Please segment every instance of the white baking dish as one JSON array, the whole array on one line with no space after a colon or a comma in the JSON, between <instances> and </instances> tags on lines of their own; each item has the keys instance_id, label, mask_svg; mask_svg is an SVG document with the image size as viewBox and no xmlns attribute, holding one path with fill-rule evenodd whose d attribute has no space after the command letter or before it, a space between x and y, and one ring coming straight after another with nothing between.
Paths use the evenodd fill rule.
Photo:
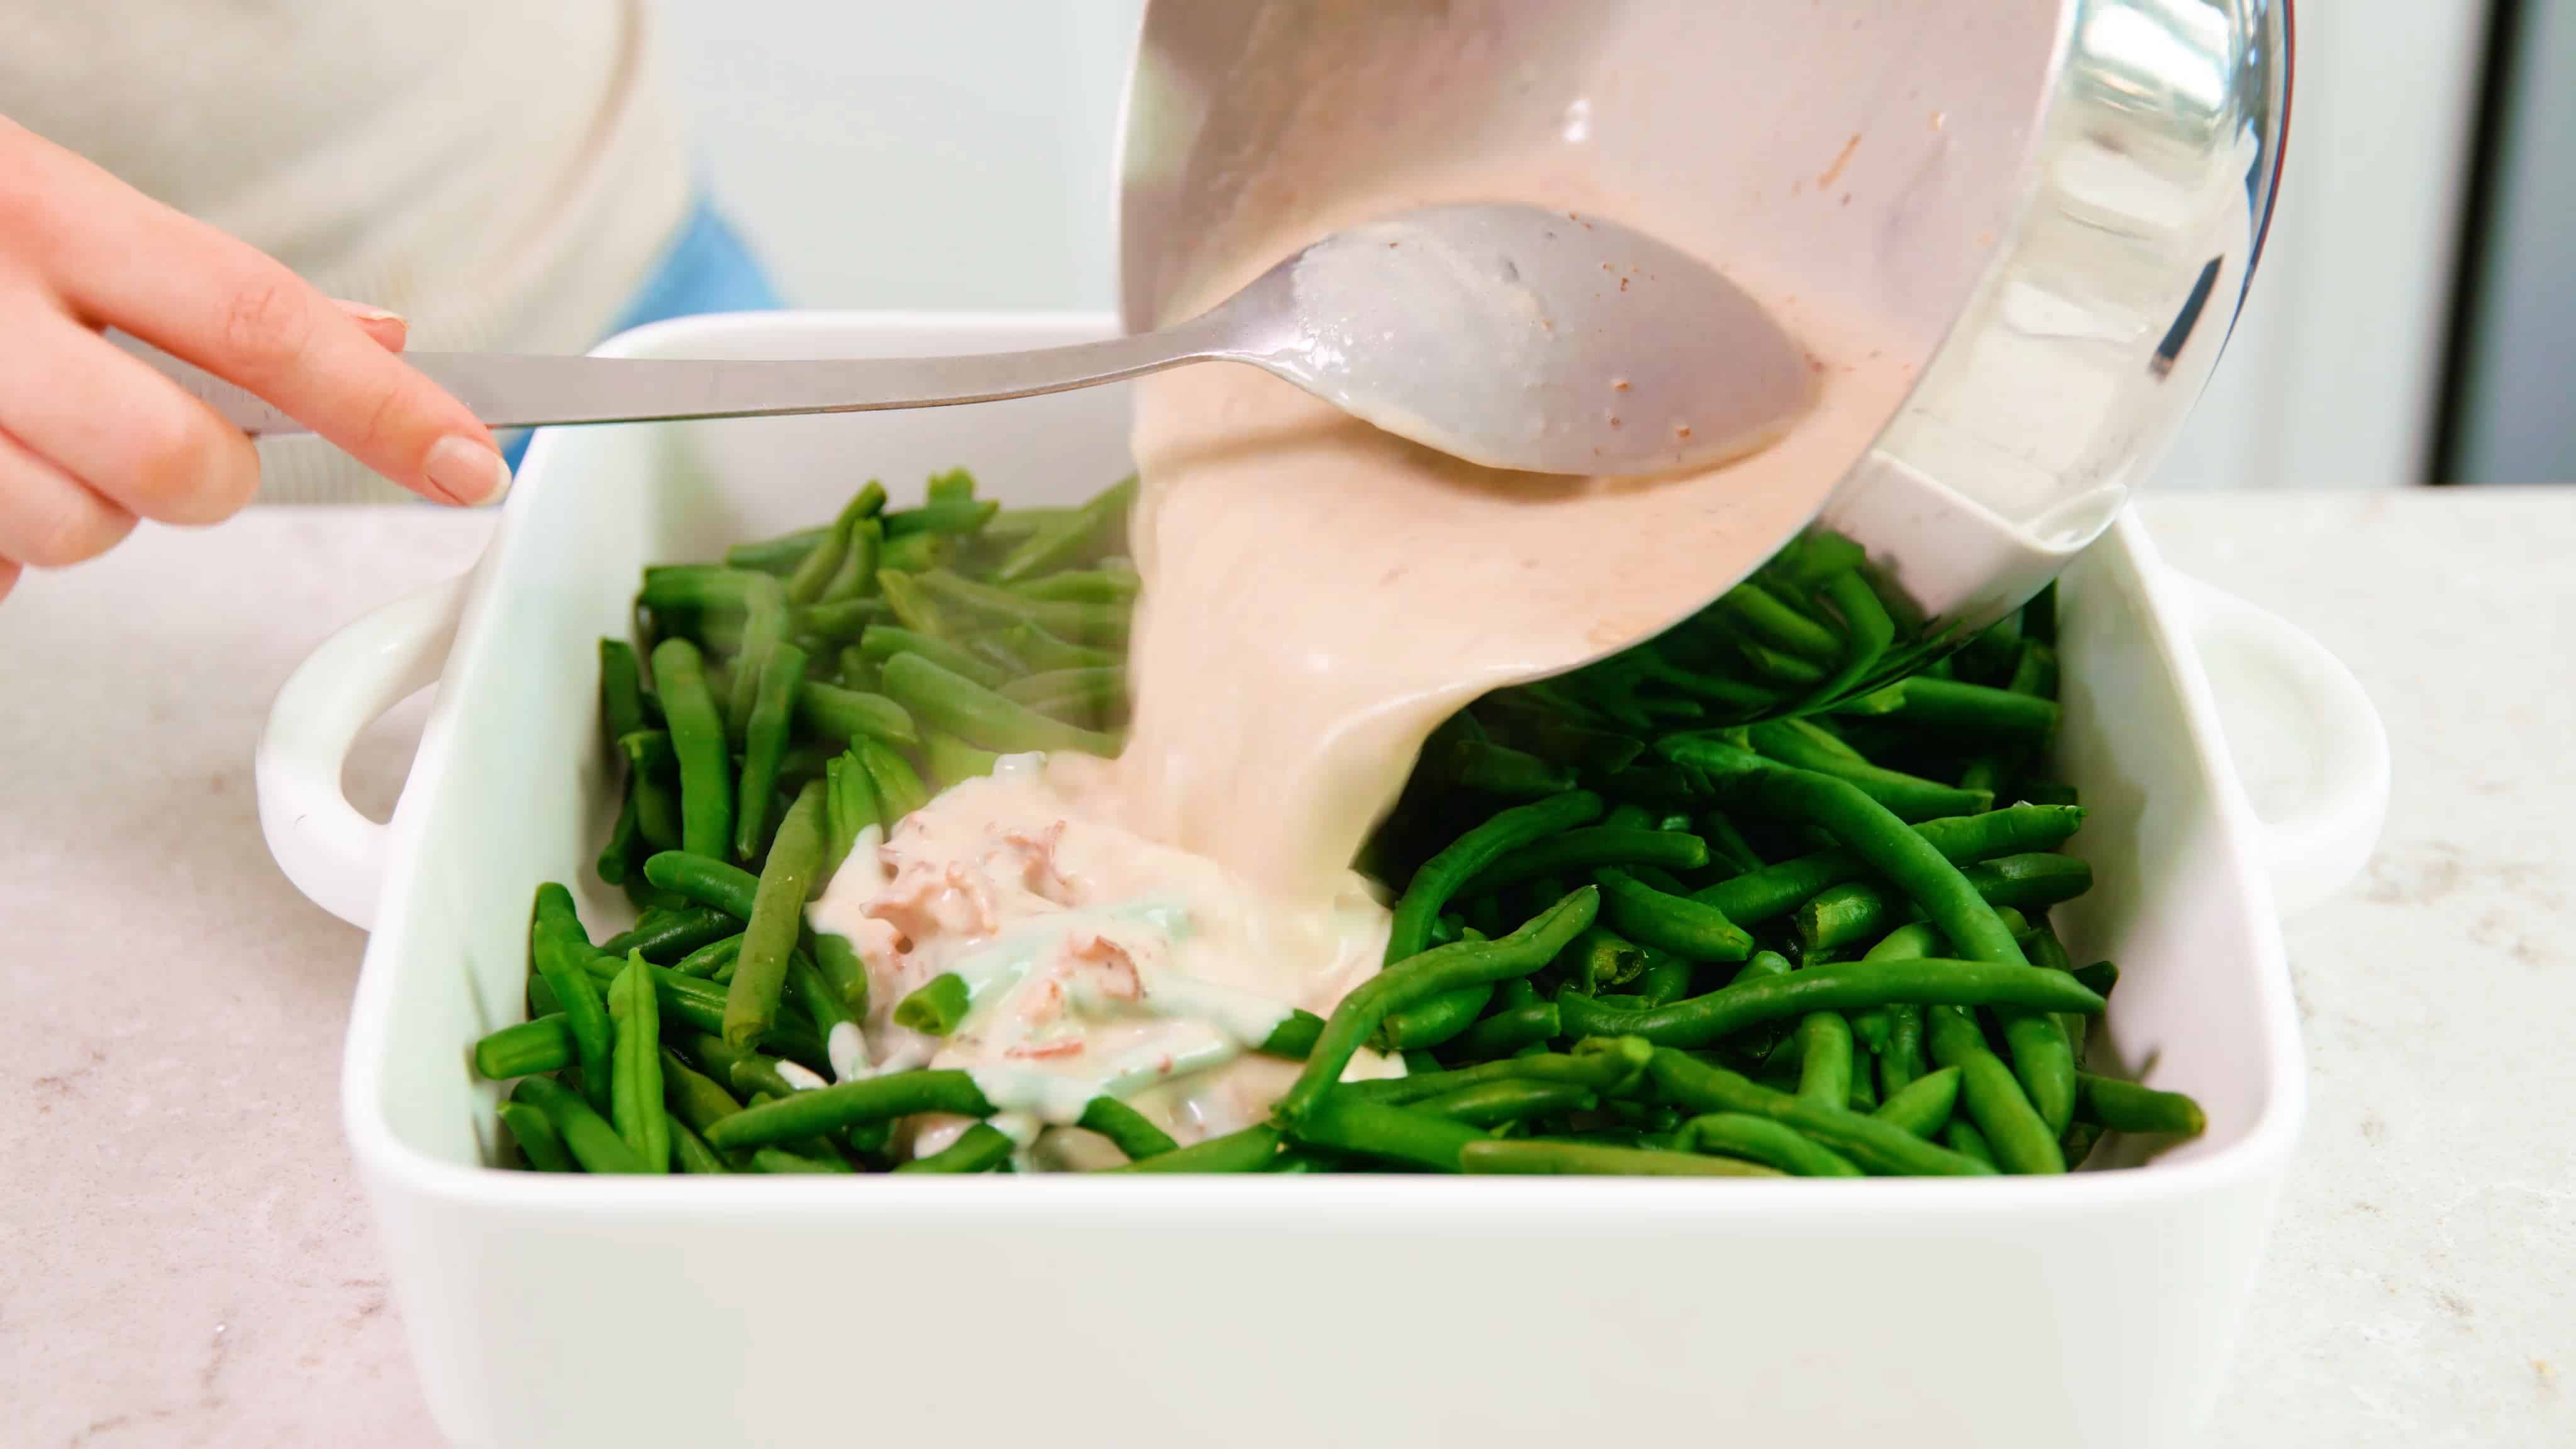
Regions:
<instances>
[{"instance_id":1,"label":"white baking dish","mask_svg":"<svg viewBox=\"0 0 2576 1449\"><path fill-rule=\"evenodd\" d=\"M639 567L815 520L870 475L903 492L957 463L1015 502L1070 502L1126 469L1127 398L1110 388L969 410L548 432L535 442L490 549L469 577L366 618L319 650L282 693L258 762L264 827L286 871L318 902L374 930L352 1014L342 1107L429 1402L443 1431L467 1444L971 1443L1561 1445L1660 1435L1820 1445L2152 1445L2184 1440L2214 1401L2303 1108L2300 1048L2275 913L2274 878L2305 896L2332 887L2365 853L2385 791L2385 743L2349 675L2286 626L2164 576L2131 520L2064 576L2065 773L2095 813L2078 843L2103 884L2066 916L2079 960L2108 955L2124 967L2102 1051L2207 1105L2210 1134L2143 1167L2048 1180L1698 1181L1350 1178L572 1178L488 1170L494 1093L465 1070L466 1045L522 1012L527 904L539 880L572 881L595 925L619 914L586 870L609 816L594 719L595 639L624 631ZM610 344L620 354L775 356L955 351L1071 342L1108 331L1110 318L787 315L663 323ZM2258 822L2231 777L2193 635L2219 639L2278 683L2266 726L2323 742L2296 821ZM368 824L341 798L339 764L365 720L435 678L441 692L390 827Z\"/></svg>"}]
</instances>

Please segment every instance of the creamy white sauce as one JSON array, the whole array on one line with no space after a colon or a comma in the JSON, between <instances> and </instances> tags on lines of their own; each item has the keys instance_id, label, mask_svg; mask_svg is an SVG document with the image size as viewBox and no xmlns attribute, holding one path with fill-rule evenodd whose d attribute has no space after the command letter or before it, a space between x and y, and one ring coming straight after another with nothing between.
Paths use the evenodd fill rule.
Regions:
<instances>
[{"instance_id":1,"label":"creamy white sauce","mask_svg":"<svg viewBox=\"0 0 2576 1449\"><path fill-rule=\"evenodd\" d=\"M1323 1014L1377 969L1389 922L1381 891L1349 868L1436 724L1486 690L1563 671L1659 631L1741 578L1810 517L1900 401L1912 379L1885 327L1786 296L1739 270L1732 274L1806 344L1817 365L1814 409L1774 446L1716 470L1642 481L1499 474L1400 440L1251 367L1206 364L1143 380L1133 443L1143 482L1131 539L1145 588L1130 650L1135 712L1121 759L1011 757L854 851L813 911L814 926L851 938L871 976L867 1041L879 1072L925 1065L966 1069L1011 1125L1021 1168L1089 1168L1119 1160L1105 1140L1068 1126L1101 1093L1123 1097L1185 1144L1260 1121L1300 1068L1253 1050L1294 1007ZM1542 157L1500 161L1350 198L1214 268L1174 315L1198 311L1321 234L1428 201L1539 194L1656 232L1653 210L1596 193L1580 167ZM945 970L969 981L971 1010L944 1041L892 1025L894 1003ZM916 1153L947 1145L964 1122L913 1123ZM1363 1052L1348 1076L1400 1074L1402 1064ZM1604 407L1617 408L1621 379L1604 379Z\"/></svg>"},{"instance_id":2,"label":"creamy white sauce","mask_svg":"<svg viewBox=\"0 0 2576 1449\"><path fill-rule=\"evenodd\" d=\"M1043 1125L1069 1126L1097 1095L1124 1098L1185 1143L1258 1122L1295 1068L1252 1054L1298 1008L1324 1014L1378 965L1388 930L1388 911L1368 882L1347 868L1324 898L1284 898L1256 889L1212 861L1146 840L1116 825L1115 774L1098 760L1007 756L990 777L953 787L871 849L855 849L811 911L813 926L848 937L869 972L870 1009L865 1029L881 1072L925 1066L966 1070L1002 1113L1026 1118L1025 1148ZM967 983L970 1009L950 1036L933 1039L893 1023L895 1004L944 972ZM962 1122L917 1125L912 1151L933 1152L955 1139ZM1364 1073L1401 1069L1371 1055L1355 1068Z\"/></svg>"}]
</instances>

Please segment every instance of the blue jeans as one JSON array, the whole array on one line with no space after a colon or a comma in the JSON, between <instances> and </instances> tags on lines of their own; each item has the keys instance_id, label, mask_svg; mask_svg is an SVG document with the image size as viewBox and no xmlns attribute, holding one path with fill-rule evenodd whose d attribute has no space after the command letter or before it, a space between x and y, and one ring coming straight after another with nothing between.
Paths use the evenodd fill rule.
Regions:
<instances>
[{"instance_id":1,"label":"blue jeans","mask_svg":"<svg viewBox=\"0 0 2576 1449\"><path fill-rule=\"evenodd\" d=\"M762 268L735 231L707 199L701 198L655 271L608 330L610 336L654 321L707 313L776 310L782 305ZM504 439L504 459L516 470L532 432Z\"/></svg>"}]
</instances>

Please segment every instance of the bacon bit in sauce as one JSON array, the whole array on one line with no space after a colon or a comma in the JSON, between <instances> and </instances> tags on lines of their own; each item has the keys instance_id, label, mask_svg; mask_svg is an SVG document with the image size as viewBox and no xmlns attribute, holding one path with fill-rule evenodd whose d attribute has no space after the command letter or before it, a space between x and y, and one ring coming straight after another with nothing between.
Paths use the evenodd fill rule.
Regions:
<instances>
[{"instance_id":1,"label":"bacon bit in sauce","mask_svg":"<svg viewBox=\"0 0 2576 1449\"><path fill-rule=\"evenodd\" d=\"M1055 1059L1078 1055L1084 1051L1085 1043L1079 1038L1066 1038L1046 1042L1018 1044L1005 1049L1005 1057L1024 1060Z\"/></svg>"}]
</instances>

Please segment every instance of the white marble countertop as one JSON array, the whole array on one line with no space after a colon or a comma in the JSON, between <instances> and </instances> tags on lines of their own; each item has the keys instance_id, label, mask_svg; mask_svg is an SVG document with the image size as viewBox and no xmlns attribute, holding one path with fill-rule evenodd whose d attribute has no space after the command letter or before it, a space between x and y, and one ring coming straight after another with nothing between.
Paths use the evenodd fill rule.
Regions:
<instances>
[{"instance_id":1,"label":"white marble countertop","mask_svg":"<svg viewBox=\"0 0 2576 1449\"><path fill-rule=\"evenodd\" d=\"M0 1016L14 1027L0 1103L0 1443L34 1446L359 1443L383 1449L433 1442L336 1122L339 1040L363 938L300 899L268 860L255 823L249 758L268 699L295 661L343 620L471 561L490 520L421 510L257 511L205 536L151 529L98 566L26 580L0 610ZM2576 491L2168 497L2145 509L2168 560L2301 623L2351 664L2386 716L2396 767L2388 827L2365 880L2288 931L2311 1068L2311 1117L2212 1441L2219 1445L2533 1445L2576 1441L2576 851L2576 585ZM360 802L390 807L418 702L370 735L350 776Z\"/></svg>"}]
</instances>

